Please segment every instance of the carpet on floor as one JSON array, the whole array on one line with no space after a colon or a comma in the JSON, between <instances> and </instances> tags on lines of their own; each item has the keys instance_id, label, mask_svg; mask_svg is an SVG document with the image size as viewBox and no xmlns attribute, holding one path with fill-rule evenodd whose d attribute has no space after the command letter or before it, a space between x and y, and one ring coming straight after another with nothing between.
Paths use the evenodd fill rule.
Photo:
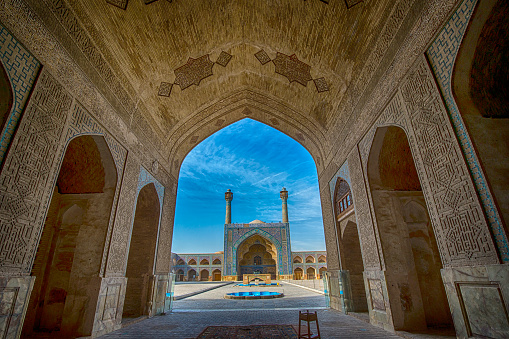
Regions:
<instances>
[{"instance_id":1,"label":"carpet on floor","mask_svg":"<svg viewBox=\"0 0 509 339\"><path fill-rule=\"evenodd\" d=\"M293 339L297 339L297 334L292 325L251 325L247 326L209 326L195 339L248 339L263 338L274 339L278 338Z\"/></svg>"}]
</instances>

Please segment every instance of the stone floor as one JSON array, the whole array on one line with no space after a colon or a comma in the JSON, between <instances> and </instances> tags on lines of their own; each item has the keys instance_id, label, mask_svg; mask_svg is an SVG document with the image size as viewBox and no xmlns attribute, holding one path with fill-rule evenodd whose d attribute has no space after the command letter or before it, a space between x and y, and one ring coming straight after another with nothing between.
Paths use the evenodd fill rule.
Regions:
<instances>
[{"instance_id":1,"label":"stone floor","mask_svg":"<svg viewBox=\"0 0 509 339\"><path fill-rule=\"evenodd\" d=\"M194 338L208 326L215 325L285 324L298 325L298 311L308 309L317 311L322 338L401 338L396 335L371 325L363 321L326 308L324 296L309 290L283 283L282 287L242 287L231 285L227 285L174 302L174 309L172 313L164 316L157 316L126 327L100 338ZM267 300L232 300L223 298L224 294L239 291L281 291L286 295L282 298Z\"/></svg>"}]
</instances>

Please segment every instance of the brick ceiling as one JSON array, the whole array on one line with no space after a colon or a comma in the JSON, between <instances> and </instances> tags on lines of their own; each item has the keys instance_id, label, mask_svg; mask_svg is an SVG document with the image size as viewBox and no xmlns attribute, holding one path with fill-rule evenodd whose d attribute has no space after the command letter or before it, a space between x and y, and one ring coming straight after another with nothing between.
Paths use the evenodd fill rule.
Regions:
<instances>
[{"instance_id":1,"label":"brick ceiling","mask_svg":"<svg viewBox=\"0 0 509 339\"><path fill-rule=\"evenodd\" d=\"M341 114L338 109L348 87L362 69L397 2L388 0L358 2L334 0L328 3L318 0L297 1L293 0L189 0L157 1L147 4L141 0L130 0L124 10L103 0L77 0L67 2L125 89L137 104L138 112L146 117L156 135L165 138L176 124L197 111L242 88L246 88L266 94L311 117L325 127L335 115ZM294 56L292 61L304 74L296 74L291 70L277 73L275 61L279 55ZM189 79L178 78L176 71L186 65L194 75ZM205 56L203 65L206 78L196 80L199 63L192 61ZM263 64L254 54L264 50L270 62ZM172 85L185 83L188 87Z\"/></svg>"}]
</instances>

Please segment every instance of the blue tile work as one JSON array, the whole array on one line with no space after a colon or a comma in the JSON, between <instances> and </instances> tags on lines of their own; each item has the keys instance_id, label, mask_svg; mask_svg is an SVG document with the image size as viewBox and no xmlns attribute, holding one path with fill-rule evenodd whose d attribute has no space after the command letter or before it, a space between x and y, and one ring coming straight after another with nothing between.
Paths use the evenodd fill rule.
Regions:
<instances>
[{"instance_id":1,"label":"blue tile work","mask_svg":"<svg viewBox=\"0 0 509 339\"><path fill-rule=\"evenodd\" d=\"M35 81L39 69L41 64L0 24L0 61L5 69L13 90L13 104L10 114L0 135L0 164L2 163L7 149L11 141L30 91Z\"/></svg>"},{"instance_id":2,"label":"blue tile work","mask_svg":"<svg viewBox=\"0 0 509 339\"><path fill-rule=\"evenodd\" d=\"M292 274L291 269L291 252L289 223L264 223L262 224L225 224L224 241L224 275L237 275L237 248L246 239L253 235L258 234L272 242L277 247L278 257L277 266L279 275L285 275ZM283 233L286 233L286 241L284 238ZM231 237L229 234L231 231Z\"/></svg>"},{"instance_id":3,"label":"blue tile work","mask_svg":"<svg viewBox=\"0 0 509 339\"><path fill-rule=\"evenodd\" d=\"M334 205L334 192L337 180L341 177L342 178L351 186L350 173L349 175L348 163L346 160L330 181L329 184L331 197L331 201L332 201Z\"/></svg>"},{"instance_id":4,"label":"blue tile work","mask_svg":"<svg viewBox=\"0 0 509 339\"><path fill-rule=\"evenodd\" d=\"M456 103L452 91L452 76L454 65L462 40L475 7L477 0L465 0L459 7L429 48L426 53L436 78L447 107L455 133L458 139L468 165L486 215L488 219L489 225L497 245L501 259L505 263L509 262L509 247L507 239L504 232L502 223L487 184L485 176L481 168L480 164Z\"/></svg>"}]
</instances>

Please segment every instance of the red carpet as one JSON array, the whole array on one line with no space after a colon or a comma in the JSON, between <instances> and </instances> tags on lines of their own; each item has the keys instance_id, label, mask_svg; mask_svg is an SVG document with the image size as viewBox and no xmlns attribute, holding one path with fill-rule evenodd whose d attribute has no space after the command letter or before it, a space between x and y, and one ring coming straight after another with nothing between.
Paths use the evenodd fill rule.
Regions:
<instances>
[{"instance_id":1,"label":"red carpet","mask_svg":"<svg viewBox=\"0 0 509 339\"><path fill-rule=\"evenodd\" d=\"M275 339L283 338L288 339L297 339L297 334L292 325L250 325L246 326L208 326L196 339L256 339L260 338Z\"/></svg>"}]
</instances>

